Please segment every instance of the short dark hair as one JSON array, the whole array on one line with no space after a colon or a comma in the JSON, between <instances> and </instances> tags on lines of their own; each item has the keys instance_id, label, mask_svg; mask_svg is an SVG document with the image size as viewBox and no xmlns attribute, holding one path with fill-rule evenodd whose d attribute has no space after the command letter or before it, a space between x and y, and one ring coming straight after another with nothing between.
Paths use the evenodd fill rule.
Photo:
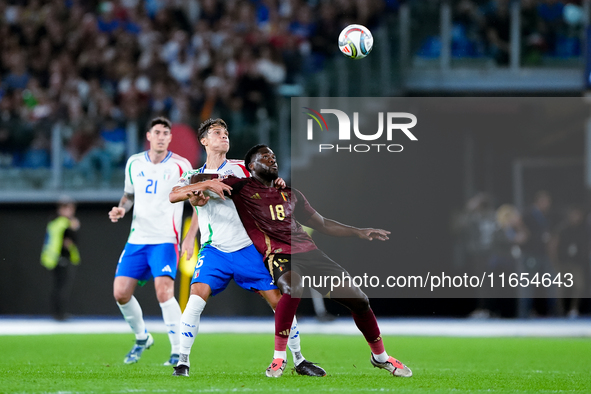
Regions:
<instances>
[{"instance_id":1,"label":"short dark hair","mask_svg":"<svg viewBox=\"0 0 591 394\"><path fill-rule=\"evenodd\" d=\"M150 131L154 126L159 124L171 129L171 121L165 117L161 116L160 116L151 120L149 124L148 131Z\"/></svg>"},{"instance_id":2,"label":"short dark hair","mask_svg":"<svg viewBox=\"0 0 591 394\"><path fill-rule=\"evenodd\" d=\"M205 137L210 128L214 126L220 126L228 130L227 124L226 123L223 119L219 118L215 119L209 118L200 124L198 131L198 139L201 144L201 139Z\"/></svg>"},{"instance_id":3,"label":"short dark hair","mask_svg":"<svg viewBox=\"0 0 591 394\"><path fill-rule=\"evenodd\" d=\"M258 144L249 149L249 150L246 154L244 160L246 168L250 173L250 170L249 165L252 161L252 157L258 152L258 150L264 147L268 148L268 146L264 144Z\"/></svg>"}]
</instances>

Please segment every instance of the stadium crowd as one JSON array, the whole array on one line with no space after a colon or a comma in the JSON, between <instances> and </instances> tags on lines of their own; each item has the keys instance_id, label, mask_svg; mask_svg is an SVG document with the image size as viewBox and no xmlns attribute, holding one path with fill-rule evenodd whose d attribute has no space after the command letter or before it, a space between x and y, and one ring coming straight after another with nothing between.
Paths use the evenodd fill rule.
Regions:
<instances>
[{"instance_id":1,"label":"stadium crowd","mask_svg":"<svg viewBox=\"0 0 591 394\"><path fill-rule=\"evenodd\" d=\"M568 58L581 56L581 37L584 20L583 15L582 0L520 0L521 63L525 66L539 65L544 57L559 58ZM509 64L511 25L511 0L455 0L451 2L452 8L452 57L457 58L491 58L501 67ZM425 38L418 53L420 57L438 57L440 52L440 39L438 35ZM438 5L439 1L429 3ZM415 2L422 3L424 8L426 2Z\"/></svg>"},{"instance_id":2,"label":"stadium crowd","mask_svg":"<svg viewBox=\"0 0 591 394\"><path fill-rule=\"evenodd\" d=\"M302 86L308 75L322 69L326 59L338 52L334 41L343 26L353 22L363 24L372 29L398 8L399 0L331 0L323 1L301 0L173 0L115 0L111 1L85 0L8 0L0 3L0 167L48 167L50 163L50 129L57 120L63 122L64 166L92 172L94 167L103 169L103 176L108 179L113 166L122 165L126 151L126 130L131 121L142 132L147 120L160 114L194 130L200 121L214 115L229 120L236 145L247 147L255 143L254 128L259 120L276 118L278 88L284 84ZM522 64L538 64L544 56L580 56L581 0L521 0ZM457 57L491 57L500 65L508 64L510 0L453 0L452 5L453 23L452 56ZM436 46L428 38L418 52L419 56L436 56ZM413 13L440 3L409 0Z\"/></svg>"},{"instance_id":3,"label":"stadium crowd","mask_svg":"<svg viewBox=\"0 0 591 394\"><path fill-rule=\"evenodd\" d=\"M322 69L324 60L337 52L335 39L342 28L353 21L372 27L379 23L385 9L396 10L397 2L349 0L312 1L298 0L175 0L114 0L110 1L74 0L9 0L0 3L0 166L37 168L50 166L50 129L57 120L63 122L64 166L83 170L102 169L104 178L108 180L113 167L123 164L126 152L126 130L130 122L135 122L141 142L147 119L163 114L177 124L182 123L194 129L203 119L220 116L230 122L235 142L249 146L256 142L249 137L258 119L275 117L277 87L283 84L302 84L304 75Z\"/></svg>"},{"instance_id":4,"label":"stadium crowd","mask_svg":"<svg viewBox=\"0 0 591 394\"><path fill-rule=\"evenodd\" d=\"M455 217L453 226L456 237L455 264L457 268L480 273L484 272L525 274L533 277L537 273L549 273L554 278L557 273L571 273L576 280L571 288L565 287L556 292L547 289L530 287L517 290L513 296L518 297L516 305L510 300L494 299L481 292L476 308L470 315L474 318L487 318L497 316L516 316L520 318L529 318L539 316L564 316L576 318L588 308L584 299L589 297L589 290L586 286L591 275L591 216L587 214L583 205L575 204L560 208L553 207L551 194L543 189L535 193L532 203L521 211L511 204L502 204L495 209L492 197L487 193L478 193L467 201L463 211Z\"/></svg>"}]
</instances>

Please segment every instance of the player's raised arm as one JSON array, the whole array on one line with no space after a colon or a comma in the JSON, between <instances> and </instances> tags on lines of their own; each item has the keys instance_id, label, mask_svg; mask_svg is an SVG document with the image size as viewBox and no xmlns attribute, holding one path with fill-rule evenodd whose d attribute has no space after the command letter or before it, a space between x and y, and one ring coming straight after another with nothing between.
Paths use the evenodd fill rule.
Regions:
<instances>
[{"instance_id":1,"label":"player's raised arm","mask_svg":"<svg viewBox=\"0 0 591 394\"><path fill-rule=\"evenodd\" d=\"M364 228L358 228L340 223L333 220L325 218L316 212L308 220L305 225L310 227L324 234L339 237L354 237L354 236L371 241L375 239L383 241L389 239L388 235L390 232L382 229Z\"/></svg>"},{"instance_id":2,"label":"player's raised arm","mask_svg":"<svg viewBox=\"0 0 591 394\"><path fill-rule=\"evenodd\" d=\"M126 213L130 210L133 205L134 201L134 194L128 193L124 193L117 207L113 207L109 213L109 217L111 221L115 223L120 219L124 217Z\"/></svg>"}]
</instances>

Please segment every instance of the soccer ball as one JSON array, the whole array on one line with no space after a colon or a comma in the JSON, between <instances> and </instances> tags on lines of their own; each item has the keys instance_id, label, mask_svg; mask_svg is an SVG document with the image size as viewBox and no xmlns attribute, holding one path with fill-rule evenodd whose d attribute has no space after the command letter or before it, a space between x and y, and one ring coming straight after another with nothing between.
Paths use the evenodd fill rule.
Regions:
<instances>
[{"instance_id":1,"label":"soccer ball","mask_svg":"<svg viewBox=\"0 0 591 394\"><path fill-rule=\"evenodd\" d=\"M346 56L353 59L361 59L367 56L371 52L373 45L373 37L370 31L365 26L354 24L352 24L343 29L339 35L338 44L340 51Z\"/></svg>"}]
</instances>

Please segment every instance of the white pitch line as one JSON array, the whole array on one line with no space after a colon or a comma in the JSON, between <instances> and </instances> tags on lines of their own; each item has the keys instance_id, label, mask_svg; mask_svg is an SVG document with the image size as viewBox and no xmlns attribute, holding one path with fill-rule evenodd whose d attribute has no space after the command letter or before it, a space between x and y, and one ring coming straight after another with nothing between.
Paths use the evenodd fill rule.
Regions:
<instances>
[{"instance_id":1,"label":"white pitch line","mask_svg":"<svg viewBox=\"0 0 591 394\"><path fill-rule=\"evenodd\" d=\"M591 337L591 319L566 320L560 319L511 320L505 319L478 320L464 319L427 319L384 318L378 320L382 335L469 337ZM48 318L30 318L0 317L0 335L32 335L86 333L130 333L130 328L123 319L109 318L74 318L61 323ZM200 326L200 333L256 333L271 334L274 330L274 323L272 318L255 319L251 318L213 318L203 317ZM298 324L302 333L311 334L344 335L358 335L359 333L351 318L342 318L326 323L321 323L312 318L302 318ZM160 319L150 318L146 320L147 329L154 333L166 333L166 328Z\"/></svg>"}]
</instances>

